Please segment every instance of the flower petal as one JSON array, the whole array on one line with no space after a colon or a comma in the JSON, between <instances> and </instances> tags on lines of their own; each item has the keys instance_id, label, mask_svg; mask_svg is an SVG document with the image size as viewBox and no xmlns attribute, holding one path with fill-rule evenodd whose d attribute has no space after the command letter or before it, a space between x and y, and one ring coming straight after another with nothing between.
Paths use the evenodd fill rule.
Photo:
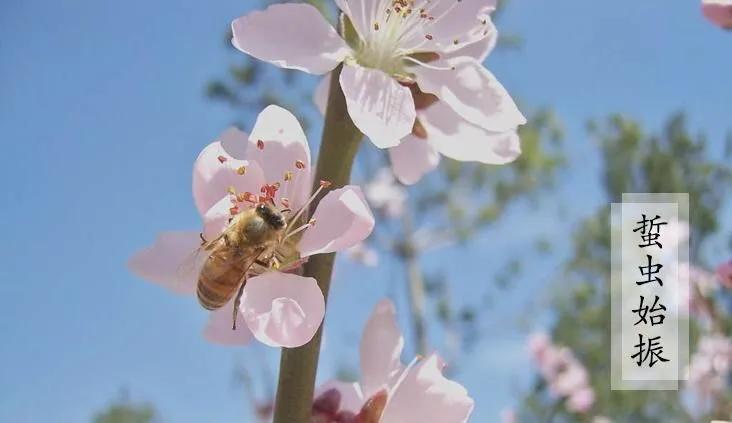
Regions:
<instances>
[{"instance_id":1,"label":"flower petal","mask_svg":"<svg viewBox=\"0 0 732 423\"><path fill-rule=\"evenodd\" d=\"M324 117L325 116L327 107L331 77L330 74L328 74L320 80L317 85L313 97L313 101L316 107Z\"/></svg>"},{"instance_id":2,"label":"flower petal","mask_svg":"<svg viewBox=\"0 0 732 423\"><path fill-rule=\"evenodd\" d=\"M351 0L335 0L336 4L339 8L351 21L362 40L367 39L373 25L376 16L381 16L383 11L381 5L384 3L380 0ZM354 7L350 6L355 3Z\"/></svg>"},{"instance_id":3,"label":"flower petal","mask_svg":"<svg viewBox=\"0 0 732 423\"><path fill-rule=\"evenodd\" d=\"M158 234L153 245L134 254L128 262L128 266L133 273L146 280L159 284L175 293L184 294L191 294L195 293L200 268L205 260L205 254L196 254L201 244L199 233L194 231L166 232Z\"/></svg>"},{"instance_id":4,"label":"flower petal","mask_svg":"<svg viewBox=\"0 0 732 423\"><path fill-rule=\"evenodd\" d=\"M327 253L342 250L357 244L367 238L374 226L374 218L359 186L350 185L330 192L321 200L313 216L315 220L315 225L305 231L299 245L300 255L304 257L316 254Z\"/></svg>"},{"instance_id":5,"label":"flower petal","mask_svg":"<svg viewBox=\"0 0 732 423\"><path fill-rule=\"evenodd\" d=\"M732 30L732 0L702 0L702 11L704 15L709 21L718 26L725 29Z\"/></svg>"},{"instance_id":6,"label":"flower petal","mask_svg":"<svg viewBox=\"0 0 732 423\"><path fill-rule=\"evenodd\" d=\"M425 110L420 112L420 120L427 133L430 144L442 154L453 159L461 161L473 161L490 164L504 164L514 161L521 153L520 140L516 131L511 130L502 133L487 131L463 119L443 102L437 102Z\"/></svg>"},{"instance_id":7,"label":"flower petal","mask_svg":"<svg viewBox=\"0 0 732 423\"><path fill-rule=\"evenodd\" d=\"M296 209L300 207L309 196L311 187L311 162L309 146L303 130L296 117L289 111L279 106L269 105L258 116L250 136L246 155L251 162L256 162L264 171L264 182L271 184L280 181L281 187L277 194L279 198L288 198L291 208ZM287 181L284 175L291 172L292 179Z\"/></svg>"},{"instance_id":8,"label":"flower petal","mask_svg":"<svg viewBox=\"0 0 732 423\"><path fill-rule=\"evenodd\" d=\"M344 66L340 76L340 84L346 99L349 114L356 126L379 148L386 148L398 145L401 139L412 131L416 113L413 98L409 89L401 85L383 71L356 66Z\"/></svg>"},{"instance_id":9,"label":"flower petal","mask_svg":"<svg viewBox=\"0 0 732 423\"><path fill-rule=\"evenodd\" d=\"M250 192L257 193L264 182L264 177L261 169L258 164L246 159L247 155L247 134L231 126L217 140L205 147L196 160L193 169L193 197L198 210L202 216L227 193L229 187L233 187L238 192Z\"/></svg>"},{"instance_id":10,"label":"flower petal","mask_svg":"<svg viewBox=\"0 0 732 423\"><path fill-rule=\"evenodd\" d=\"M297 275L277 272L269 272L262 275L249 279L246 285L241 308L245 320L250 330L259 341L269 346L294 348L303 345L311 340L323 320L325 309L325 303L322 293L315 280Z\"/></svg>"},{"instance_id":11,"label":"flower petal","mask_svg":"<svg viewBox=\"0 0 732 423\"><path fill-rule=\"evenodd\" d=\"M465 44L461 44L461 48L441 56L445 59L449 59L464 56L470 57L474 59L479 63L482 63L493 50L497 44L498 38L498 32L495 26L488 16L487 18L485 31L489 34L477 41Z\"/></svg>"},{"instance_id":12,"label":"flower petal","mask_svg":"<svg viewBox=\"0 0 732 423\"><path fill-rule=\"evenodd\" d=\"M206 212L203 217L203 237L209 241L219 236L228 225L229 221L232 216L231 208L237 204L232 203L230 196L227 195L223 197Z\"/></svg>"},{"instance_id":13,"label":"flower petal","mask_svg":"<svg viewBox=\"0 0 732 423\"><path fill-rule=\"evenodd\" d=\"M208 341L215 344L230 346L246 345L253 339L253 335L247 326L241 312L237 312L236 325L236 330L232 329L234 300L233 298L228 304L214 311L210 312L208 321L203 333L204 338Z\"/></svg>"},{"instance_id":14,"label":"flower petal","mask_svg":"<svg viewBox=\"0 0 732 423\"><path fill-rule=\"evenodd\" d=\"M426 10L429 15L437 18L428 25L424 25L423 33L414 33L422 37L428 34L432 37L430 41L422 43L421 50L448 53L485 38L495 36L489 14L495 9L495 1L477 0L439 0Z\"/></svg>"},{"instance_id":15,"label":"flower petal","mask_svg":"<svg viewBox=\"0 0 732 423\"><path fill-rule=\"evenodd\" d=\"M335 68L348 54L350 50L344 41L316 8L307 4L275 4L262 11L256 11L232 21L233 44L236 48L256 58L284 68L295 69L314 74L323 74Z\"/></svg>"},{"instance_id":16,"label":"flower petal","mask_svg":"<svg viewBox=\"0 0 732 423\"><path fill-rule=\"evenodd\" d=\"M390 386L404 369L400 359L404 344L404 339L397 324L394 304L389 299L383 299L375 307L364 329L360 345L361 386L364 398L368 398L384 386Z\"/></svg>"},{"instance_id":17,"label":"flower petal","mask_svg":"<svg viewBox=\"0 0 732 423\"><path fill-rule=\"evenodd\" d=\"M427 139L419 138L413 135L409 135L402 140L401 144L388 150L393 171L399 181L404 184L409 185L416 183L427 173L437 167L440 159L439 154Z\"/></svg>"},{"instance_id":18,"label":"flower petal","mask_svg":"<svg viewBox=\"0 0 732 423\"><path fill-rule=\"evenodd\" d=\"M415 422L424 422L431 421L445 423L461 423L467 421L473 409L474 401L469 396L466 389L458 383L447 379L442 375L442 364L437 356L433 354L408 370L404 379L394 390L384 411L381 421L382 423Z\"/></svg>"},{"instance_id":19,"label":"flower petal","mask_svg":"<svg viewBox=\"0 0 732 423\"><path fill-rule=\"evenodd\" d=\"M487 130L495 132L503 132L513 130L527 122L506 90L491 73L475 60L468 57L461 57L437 62L434 67L415 66L412 69L416 76L419 87L424 92L434 94L451 107L466 120Z\"/></svg>"},{"instance_id":20,"label":"flower petal","mask_svg":"<svg viewBox=\"0 0 732 423\"><path fill-rule=\"evenodd\" d=\"M332 389L337 390L340 394L340 410L345 410L357 413L360 409L364 401L362 392L358 383L350 383L337 380L330 380L325 383L316 389L315 398Z\"/></svg>"}]
</instances>

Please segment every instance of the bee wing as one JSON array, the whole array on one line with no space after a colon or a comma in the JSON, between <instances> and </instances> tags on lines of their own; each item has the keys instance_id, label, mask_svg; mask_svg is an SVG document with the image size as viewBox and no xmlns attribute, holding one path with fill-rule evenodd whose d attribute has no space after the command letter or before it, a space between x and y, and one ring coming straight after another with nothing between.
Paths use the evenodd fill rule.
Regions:
<instances>
[{"instance_id":1,"label":"bee wing","mask_svg":"<svg viewBox=\"0 0 732 423\"><path fill-rule=\"evenodd\" d=\"M210 251L204 248L205 246L203 245L191 252L179 265L177 271L177 279L183 281L191 281L191 283L185 285L192 285L189 287L185 287L192 289L192 294L196 289L196 285L200 272L210 255Z\"/></svg>"}]
</instances>

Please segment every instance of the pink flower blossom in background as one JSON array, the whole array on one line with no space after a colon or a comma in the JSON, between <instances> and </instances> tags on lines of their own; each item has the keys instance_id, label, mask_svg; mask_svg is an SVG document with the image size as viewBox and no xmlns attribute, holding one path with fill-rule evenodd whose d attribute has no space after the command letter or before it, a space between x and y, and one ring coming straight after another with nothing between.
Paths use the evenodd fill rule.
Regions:
<instances>
[{"instance_id":1,"label":"pink flower blossom in background","mask_svg":"<svg viewBox=\"0 0 732 423\"><path fill-rule=\"evenodd\" d=\"M680 313L699 317L705 316L707 312L703 297L711 295L715 287L715 275L704 269L686 262L681 262L676 269L679 275L679 282L688 281L688 288L679 290L679 309Z\"/></svg>"},{"instance_id":2,"label":"pink flower blossom in background","mask_svg":"<svg viewBox=\"0 0 732 423\"><path fill-rule=\"evenodd\" d=\"M250 136L235 128L229 129L200 153L193 167L193 198L203 221L203 231L165 232L160 234L153 245L135 254L129 261L130 270L141 277L181 294L195 294L200 269L208 258L200 249L202 236L210 241L226 229L232 216L254 206L260 193L269 192L274 203L296 212L308 203L312 181L309 146L299 122L289 111L276 106L269 106L260 113ZM237 317L237 329L232 331L233 302L211 313L204 335L211 342L228 345L247 344L253 337L270 346L296 347L309 341L322 322L325 309L324 299L315 279L277 271L271 271L248 278ZM374 219L360 189L354 185L327 192L313 214L313 220L298 228L287 228L297 250L286 255L293 261L281 265L281 269L292 271L311 255L347 249L365 239L373 229ZM284 215L294 223L298 216Z\"/></svg>"},{"instance_id":3,"label":"pink flower blossom in background","mask_svg":"<svg viewBox=\"0 0 732 423\"><path fill-rule=\"evenodd\" d=\"M458 423L467 421L475 404L463 386L442 376L444 364L437 355L432 354L425 358L416 358L405 366L400 359L404 345L404 339L397 325L394 306L389 300L383 300L375 307L363 333L360 346L360 360L361 380L355 383L331 381L318 388L313 407L313 421L321 423L390 423L423 422Z\"/></svg>"},{"instance_id":4,"label":"pink flower blossom in background","mask_svg":"<svg viewBox=\"0 0 732 423\"><path fill-rule=\"evenodd\" d=\"M699 341L697 349L691 357L688 369L688 377L687 386L702 399L713 397L729 390L728 381L732 374L732 339L719 335L705 335Z\"/></svg>"},{"instance_id":5,"label":"pink flower blossom in background","mask_svg":"<svg viewBox=\"0 0 732 423\"><path fill-rule=\"evenodd\" d=\"M732 289L732 260L723 263L718 266L716 270L716 275L721 285L729 289Z\"/></svg>"},{"instance_id":6,"label":"pink flower blossom in background","mask_svg":"<svg viewBox=\"0 0 732 423\"><path fill-rule=\"evenodd\" d=\"M346 39L342 38L314 6L303 4L280 4L236 19L232 24L234 46L249 55L284 68L296 69L314 74L325 74L343 62L344 66L338 82L344 94L351 120L378 148L391 148L390 155L395 173L402 183L412 184L437 165L440 153L454 159L500 164L514 160L521 153L516 128L526 122L506 90L481 63L496 44L497 33L489 15L495 8L495 0L401 0L383 1L361 0L335 0L344 15ZM324 112L329 83L327 77L316 91L316 102Z\"/></svg>"},{"instance_id":7,"label":"pink flower blossom in background","mask_svg":"<svg viewBox=\"0 0 732 423\"><path fill-rule=\"evenodd\" d=\"M589 382L589 375L586 369L568 348L555 345L546 333L539 332L530 335L527 341L527 348L532 359L535 363L541 376L545 379L551 393L558 397L566 399L567 410L578 413L586 413L590 411L595 401L595 394Z\"/></svg>"},{"instance_id":8,"label":"pink flower blossom in background","mask_svg":"<svg viewBox=\"0 0 732 423\"><path fill-rule=\"evenodd\" d=\"M517 423L516 412L512 409L506 409L502 410L500 415L501 419L501 423Z\"/></svg>"},{"instance_id":9,"label":"pink flower blossom in background","mask_svg":"<svg viewBox=\"0 0 732 423\"><path fill-rule=\"evenodd\" d=\"M378 265L378 253L363 242L361 242L351 247L346 250L347 257L351 260L369 267L374 267Z\"/></svg>"},{"instance_id":10,"label":"pink flower blossom in background","mask_svg":"<svg viewBox=\"0 0 732 423\"><path fill-rule=\"evenodd\" d=\"M732 0L702 0L702 11L704 15L709 21L718 26L725 29L732 30Z\"/></svg>"},{"instance_id":11,"label":"pink flower blossom in background","mask_svg":"<svg viewBox=\"0 0 732 423\"><path fill-rule=\"evenodd\" d=\"M406 206L407 198L407 192L405 188L396 181L392 173L388 169L384 168L378 171L372 180L367 183L364 187L364 192L370 205L381 212L386 216L392 218L400 217L403 213Z\"/></svg>"}]
</instances>

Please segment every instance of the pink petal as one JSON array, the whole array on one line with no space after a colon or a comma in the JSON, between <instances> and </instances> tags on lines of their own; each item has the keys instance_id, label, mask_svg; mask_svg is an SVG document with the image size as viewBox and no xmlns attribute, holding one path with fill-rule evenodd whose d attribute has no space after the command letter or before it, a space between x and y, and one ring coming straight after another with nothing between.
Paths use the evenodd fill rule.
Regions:
<instances>
[{"instance_id":1,"label":"pink petal","mask_svg":"<svg viewBox=\"0 0 732 423\"><path fill-rule=\"evenodd\" d=\"M364 397L368 398L384 386L391 386L404 368L400 359L404 344L404 339L397 325L395 307L389 299L383 299L375 307L364 329L360 345L361 385Z\"/></svg>"},{"instance_id":2,"label":"pink petal","mask_svg":"<svg viewBox=\"0 0 732 423\"><path fill-rule=\"evenodd\" d=\"M193 197L199 212L202 216L227 193L229 187L234 187L237 192L252 192L257 193L264 182L263 173L258 164L245 159L247 155L247 135L233 126L223 133L217 140L205 147L196 160L193 169ZM240 170L243 166L246 172L242 175Z\"/></svg>"},{"instance_id":3,"label":"pink petal","mask_svg":"<svg viewBox=\"0 0 732 423\"><path fill-rule=\"evenodd\" d=\"M394 390L382 416L381 423L418 422L462 423L468 420L475 402L469 396L466 389L458 383L447 379L442 375L442 366L438 357L433 354L408 370L405 378Z\"/></svg>"},{"instance_id":4,"label":"pink petal","mask_svg":"<svg viewBox=\"0 0 732 423\"><path fill-rule=\"evenodd\" d=\"M249 160L258 164L263 169L265 182L271 184L278 182L282 185L278 193L278 198L288 198L291 208L296 209L300 207L309 196L311 187L311 162L309 146L303 130L296 117L286 109L271 104L263 110L258 116L249 139L248 147L246 153ZM285 175L288 171L293 176L290 181L285 181Z\"/></svg>"},{"instance_id":5,"label":"pink petal","mask_svg":"<svg viewBox=\"0 0 732 423\"><path fill-rule=\"evenodd\" d=\"M324 116L326 112L328 100L331 77L329 73L319 81L314 92L313 101L316 107L320 112Z\"/></svg>"},{"instance_id":6,"label":"pink petal","mask_svg":"<svg viewBox=\"0 0 732 423\"><path fill-rule=\"evenodd\" d=\"M242 314L238 311L236 321L237 325L235 330L232 329L234 300L232 299L229 303L215 311L210 312L208 321L203 333L204 338L208 341L215 344L230 346L246 345L253 339L253 335L247 326Z\"/></svg>"},{"instance_id":7,"label":"pink petal","mask_svg":"<svg viewBox=\"0 0 732 423\"><path fill-rule=\"evenodd\" d=\"M486 30L489 34L477 41L461 45L461 48L441 56L445 59L449 59L464 56L470 57L474 59L479 63L482 63L493 50L495 47L498 40L498 32L490 18L486 17Z\"/></svg>"},{"instance_id":8,"label":"pink petal","mask_svg":"<svg viewBox=\"0 0 732 423\"><path fill-rule=\"evenodd\" d=\"M356 126L379 148L386 148L398 145L403 137L411 133L416 114L413 98L409 89L401 85L383 71L356 66L344 66L340 76L340 84L346 99L349 114Z\"/></svg>"},{"instance_id":9,"label":"pink petal","mask_svg":"<svg viewBox=\"0 0 732 423\"><path fill-rule=\"evenodd\" d=\"M463 0L456 2L452 0L441 0L431 4L427 9L427 13L436 18L427 25L423 25L421 31L415 31L412 39L403 41L404 45L423 51L430 51L442 53L448 53L459 49L464 46L494 35L489 15L495 8L495 1L477 0ZM431 39L424 41L428 34ZM412 46L418 42L419 47Z\"/></svg>"},{"instance_id":10,"label":"pink petal","mask_svg":"<svg viewBox=\"0 0 732 423\"><path fill-rule=\"evenodd\" d=\"M579 413L585 413L589 411L594 403L595 399L594 391L591 388L587 387L575 392L568 398L567 403L567 408L571 411Z\"/></svg>"},{"instance_id":11,"label":"pink petal","mask_svg":"<svg viewBox=\"0 0 732 423\"><path fill-rule=\"evenodd\" d=\"M340 403L340 410L345 410L357 413L360 409L364 401L362 392L358 383L350 383L337 380L330 380L325 383L316 389L315 398L332 389L336 390L341 394Z\"/></svg>"},{"instance_id":12,"label":"pink petal","mask_svg":"<svg viewBox=\"0 0 732 423\"><path fill-rule=\"evenodd\" d=\"M732 29L732 0L702 0L702 11L704 15L709 21L718 26L725 29Z\"/></svg>"},{"instance_id":13,"label":"pink petal","mask_svg":"<svg viewBox=\"0 0 732 423\"><path fill-rule=\"evenodd\" d=\"M383 2L380 0L358 0L354 2L353 0L335 0L336 4L340 9L352 22L361 39L367 39L372 30L375 18L380 15L386 10L382 6Z\"/></svg>"},{"instance_id":14,"label":"pink petal","mask_svg":"<svg viewBox=\"0 0 732 423\"><path fill-rule=\"evenodd\" d=\"M420 112L420 120L427 133L430 144L443 155L459 161L473 161L490 164L504 164L514 161L521 153L520 140L515 130L510 130L502 133L487 131L463 119L443 102L437 102L425 110Z\"/></svg>"},{"instance_id":15,"label":"pink petal","mask_svg":"<svg viewBox=\"0 0 732 423\"><path fill-rule=\"evenodd\" d=\"M487 130L495 132L502 132L514 130L520 125L526 123L525 119L505 89L492 74L475 60L467 57L461 57L434 63L441 69L417 66L412 69L416 76L419 87L424 92L434 94L447 104L456 112L466 120Z\"/></svg>"},{"instance_id":16,"label":"pink petal","mask_svg":"<svg viewBox=\"0 0 732 423\"><path fill-rule=\"evenodd\" d=\"M176 293L183 294L195 294L199 271L205 259L205 254L197 254L201 241L198 232L190 231L184 232L165 232L158 234L153 245L134 254L128 262L128 266L133 273L142 278L160 285Z\"/></svg>"},{"instance_id":17,"label":"pink petal","mask_svg":"<svg viewBox=\"0 0 732 423\"><path fill-rule=\"evenodd\" d=\"M439 154L427 139L422 139L412 135L407 135L398 146L389 149L389 155L394 173L399 181L404 184L409 185L413 184L419 181L424 175L437 167L440 159Z\"/></svg>"},{"instance_id":18,"label":"pink petal","mask_svg":"<svg viewBox=\"0 0 732 423\"><path fill-rule=\"evenodd\" d=\"M226 227L227 227L232 216L231 209L235 205L231 200L229 195L223 197L206 212L203 217L203 237L208 241L212 240L221 234ZM247 204L242 202L241 207L251 207Z\"/></svg>"},{"instance_id":19,"label":"pink petal","mask_svg":"<svg viewBox=\"0 0 732 423\"><path fill-rule=\"evenodd\" d=\"M350 50L344 41L314 6L306 4L275 4L262 11L256 11L232 21L233 44L236 48L256 58L284 68L295 69L314 74L323 74L333 69L349 54Z\"/></svg>"},{"instance_id":20,"label":"pink petal","mask_svg":"<svg viewBox=\"0 0 732 423\"><path fill-rule=\"evenodd\" d=\"M325 303L322 293L315 280L297 275L277 272L270 272L259 276L249 279L245 287L245 294L242 302L241 309L248 327L259 341L269 346L294 348L303 345L311 340L323 320L325 309Z\"/></svg>"},{"instance_id":21,"label":"pink petal","mask_svg":"<svg viewBox=\"0 0 732 423\"><path fill-rule=\"evenodd\" d=\"M719 265L716 270L716 275L718 279L722 286L732 289L732 259Z\"/></svg>"},{"instance_id":22,"label":"pink petal","mask_svg":"<svg viewBox=\"0 0 732 423\"><path fill-rule=\"evenodd\" d=\"M299 244L300 254L304 257L316 254L327 253L342 250L357 244L367 238L374 226L374 218L359 186L350 185L329 192L320 202L313 216L315 220L315 225L305 231Z\"/></svg>"}]
</instances>

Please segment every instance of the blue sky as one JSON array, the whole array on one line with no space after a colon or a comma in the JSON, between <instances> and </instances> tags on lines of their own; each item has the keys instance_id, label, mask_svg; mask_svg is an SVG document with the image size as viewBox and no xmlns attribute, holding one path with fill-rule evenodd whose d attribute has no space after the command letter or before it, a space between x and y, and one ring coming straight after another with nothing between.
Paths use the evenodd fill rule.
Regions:
<instances>
[{"instance_id":1,"label":"blue sky","mask_svg":"<svg viewBox=\"0 0 732 423\"><path fill-rule=\"evenodd\" d=\"M27 422L49 421L84 422L126 386L135 398L153 401L167 422L246 421L246 406L242 392L232 386L232 371L237 363L258 363L262 355L208 345L198 336L206 317L192 299L177 297L133 277L124 266L128 257L161 230L196 228L199 222L190 195L190 167L199 150L233 120L232 111L203 97L205 82L224 73L230 58L221 40L229 22L252 7L246 1L173 1L9 0L0 5L0 127L3 148L0 163L2 242L0 246L0 295L4 300L0 322L0 421ZM550 203L566 207L570 220L591 213L601 202L596 148L583 132L585 120L612 112L627 112L655 130L670 112L686 109L693 129L707 131L713 153L721 154L723 134L732 127L731 108L732 35L710 26L700 17L698 1L618 0L604 7L584 0L544 1L513 0L498 29L521 34L526 43L521 51L500 53L490 57L487 63L513 94L529 105L552 105L567 127L570 162ZM523 336L517 326L498 323L518 317L515 305L526 304L545 288L557 261L540 261L519 281L520 287L482 323L494 330L460 366L472 369L460 378L478 400L474 421L491 421L501 408L512 404L528 375L522 354ZM518 207L498 229L486 233L470 250L424 258L429 267L440 259L455 278L466 282L455 288L457 295L471 295L473 287L490 284L480 266L487 256L503 260L523 253L538 233L561 240L570 224L554 225L557 207L536 210ZM356 360L358 333L373 304L386 293L395 269L364 269L340 262L332 298L329 323L321 376L326 378L338 365ZM528 221L517 235L507 229Z\"/></svg>"}]
</instances>

